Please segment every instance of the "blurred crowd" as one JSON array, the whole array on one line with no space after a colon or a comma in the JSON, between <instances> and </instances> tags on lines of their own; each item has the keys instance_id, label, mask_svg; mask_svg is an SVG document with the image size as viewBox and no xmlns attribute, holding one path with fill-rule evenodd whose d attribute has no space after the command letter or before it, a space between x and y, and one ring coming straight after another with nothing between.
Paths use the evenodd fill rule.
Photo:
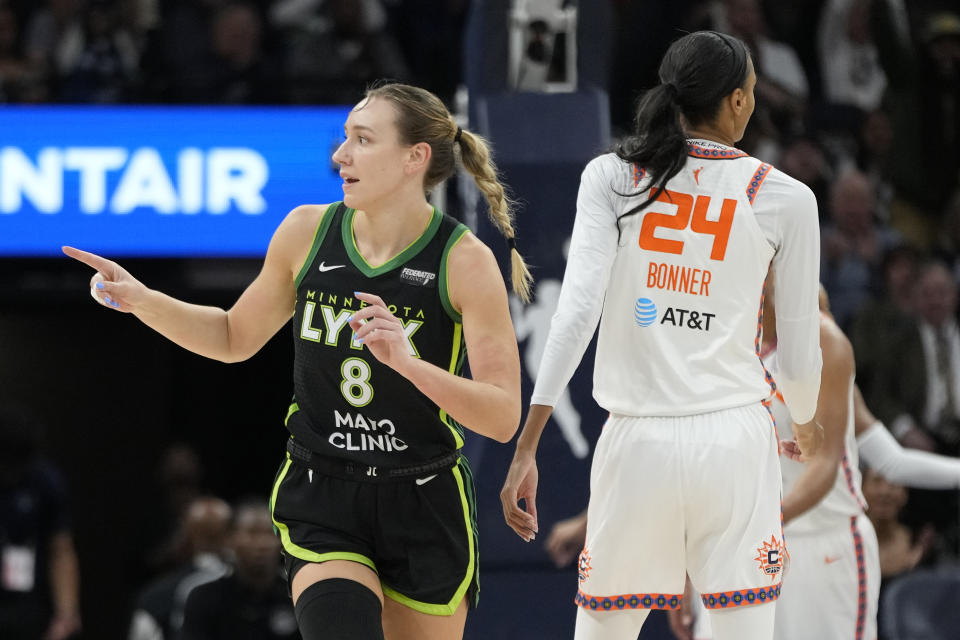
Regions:
<instances>
[{"instance_id":1,"label":"blurred crowd","mask_svg":"<svg viewBox=\"0 0 960 640\"><path fill-rule=\"evenodd\" d=\"M161 0L4 0L0 5L0 101L15 103L166 103L229 104L350 103L373 79L388 78L410 81L450 98L461 75L460 37L469 3L465 0Z\"/></svg>"},{"instance_id":2,"label":"blurred crowd","mask_svg":"<svg viewBox=\"0 0 960 640\"><path fill-rule=\"evenodd\" d=\"M950 2L886 0L609 0L612 13L608 83L615 134L629 130L635 97L656 82L656 62L679 30L710 28L734 34L750 45L758 75L756 112L741 147L809 185L818 197L822 234L821 280L829 292L835 317L854 343L858 381L869 407L905 446L960 456L960 330L957 323L960 254L960 10ZM467 0L1 0L0 5L0 103L324 104L354 102L368 83L382 77L403 80L429 88L450 104L464 77L463 32L472 4ZM185 585L234 580L218 586L262 603L279 638L292 620L277 603L286 596L275 569L262 566L264 554L277 552L263 502L229 504L199 493L195 480L183 495L171 489L168 519L154 531L167 531L146 560L154 569L137 602L130 638L171 637L168 626L215 609L219 592L210 586L191 604ZM880 540L884 576L889 579L922 564L956 562L960 556L960 492L907 492L868 472L863 486ZM37 517L48 537L68 531L61 480L52 470L32 472L30 490L48 493L51 514ZM189 452L170 453L171 474L199 466ZM79 627L74 597L64 600L65 638ZM13 491L14 477L0 476L0 493ZM593 0L579 3L581 12L590 11Z\"/></svg>"},{"instance_id":3,"label":"blurred crowd","mask_svg":"<svg viewBox=\"0 0 960 640\"><path fill-rule=\"evenodd\" d=\"M130 569L139 577L133 593L114 610L114 629L129 621L123 637L133 640L295 640L300 638L285 579L279 563L280 549L266 496L236 497L232 504L212 494L204 485L205 467L192 446L174 442L160 456L151 487L151 508L138 537L142 565ZM80 604L81 574L74 541L68 486L61 471L45 454L43 424L33 412L21 407L0 407L0 636L6 640L75 640L84 636ZM94 571L81 576L88 583L98 580Z\"/></svg>"}]
</instances>

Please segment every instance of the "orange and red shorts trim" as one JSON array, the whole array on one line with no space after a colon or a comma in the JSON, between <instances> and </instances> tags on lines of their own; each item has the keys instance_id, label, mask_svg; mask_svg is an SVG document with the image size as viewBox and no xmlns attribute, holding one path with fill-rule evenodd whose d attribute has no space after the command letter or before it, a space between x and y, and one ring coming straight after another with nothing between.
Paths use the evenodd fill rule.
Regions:
<instances>
[{"instance_id":1,"label":"orange and red shorts trim","mask_svg":"<svg viewBox=\"0 0 960 640\"><path fill-rule=\"evenodd\" d=\"M701 595L702 602L707 609L719 609L758 604L775 601L780 596L781 583L767 587L712 593Z\"/></svg>"},{"instance_id":2,"label":"orange and red shorts trim","mask_svg":"<svg viewBox=\"0 0 960 640\"><path fill-rule=\"evenodd\" d=\"M578 591L574 603L582 608L594 611L608 611L632 609L647 609L676 610L682 605L683 594L638 593L608 596L595 596ZM707 609L720 609L759 604L775 601L780 595L781 583L768 587L764 587L706 594L701 595L702 602Z\"/></svg>"},{"instance_id":3,"label":"orange and red shorts trim","mask_svg":"<svg viewBox=\"0 0 960 640\"><path fill-rule=\"evenodd\" d=\"M576 605L585 609L597 611L636 609L661 609L672 610L680 608L683 598L683 594L640 593L609 596L593 596L578 590L575 600Z\"/></svg>"}]
</instances>

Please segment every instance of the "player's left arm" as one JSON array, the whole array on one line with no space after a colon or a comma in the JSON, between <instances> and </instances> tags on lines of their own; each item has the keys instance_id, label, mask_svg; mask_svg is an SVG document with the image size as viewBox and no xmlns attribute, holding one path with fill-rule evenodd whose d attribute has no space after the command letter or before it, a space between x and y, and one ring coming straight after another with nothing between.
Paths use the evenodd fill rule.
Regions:
<instances>
[{"instance_id":1,"label":"player's left arm","mask_svg":"<svg viewBox=\"0 0 960 640\"><path fill-rule=\"evenodd\" d=\"M792 489L783 499L783 518L785 523L799 516L816 505L829 491L836 480L840 461L844 453L844 442L849 410L849 394L855 370L852 346L837 325L829 317L820 317L820 343L823 361L820 390L815 419L824 429L824 440L816 454L805 460L806 464L804 471Z\"/></svg>"},{"instance_id":2,"label":"player's left arm","mask_svg":"<svg viewBox=\"0 0 960 640\"><path fill-rule=\"evenodd\" d=\"M511 321L505 284L492 251L471 233L466 233L448 253L447 270L448 291L452 306L462 314L463 334L469 356L471 378L464 378L408 354L405 340L395 318L391 321L382 299L359 292L356 296L372 305L353 315L351 326L375 356L409 380L423 393L460 423L478 433L502 442L508 442L515 433L520 421L520 367L518 346ZM373 320L362 325L360 320Z\"/></svg>"},{"instance_id":3,"label":"player's left arm","mask_svg":"<svg viewBox=\"0 0 960 640\"><path fill-rule=\"evenodd\" d=\"M472 379L461 378L440 370L443 376L425 375L418 386L450 415L462 424L481 434L505 443L513 437L519 425L521 410L521 372L518 347L511 319L505 283L492 251L472 233L466 233L448 255L448 288L451 304L460 312ZM414 365L424 365L423 361L416 361Z\"/></svg>"},{"instance_id":4,"label":"player's left arm","mask_svg":"<svg viewBox=\"0 0 960 640\"><path fill-rule=\"evenodd\" d=\"M859 388L855 388L854 406L855 410L855 430L860 457L870 467L877 471L889 482L915 488L934 489L953 489L960 488L960 459L918 450L905 448L896 440L883 423L876 418L866 405Z\"/></svg>"}]
</instances>

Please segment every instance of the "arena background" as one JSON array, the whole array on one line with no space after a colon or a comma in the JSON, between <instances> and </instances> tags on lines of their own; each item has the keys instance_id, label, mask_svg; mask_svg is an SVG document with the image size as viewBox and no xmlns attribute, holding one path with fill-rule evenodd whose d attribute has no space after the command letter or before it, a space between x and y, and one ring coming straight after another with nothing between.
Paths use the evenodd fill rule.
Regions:
<instances>
[{"instance_id":1,"label":"arena background","mask_svg":"<svg viewBox=\"0 0 960 640\"><path fill-rule=\"evenodd\" d=\"M83 639L123 637L135 593L151 575L146 556L165 529L159 465L171 445L185 443L200 455L203 489L229 500L266 493L282 456L285 434L282 422L291 391L292 345L289 325L247 362L225 366L177 348L131 317L98 307L88 296L89 269L56 254L64 243L113 256L147 285L191 302L229 306L257 271L271 231L288 210L299 203L336 201L340 193L330 158L346 109L364 84L344 88L339 101L319 102L322 93L287 92L278 102L251 98L238 105L219 95L188 107L144 89L110 100L92 94L86 104L58 84L28 105L0 106L0 372L0 399L27 405L45 426L45 452L68 479L74 535L80 562ZM519 246L534 267L538 295L530 306L513 308L525 367L524 396L529 398L533 362L555 304L582 166L628 127L632 101L641 89L655 84L656 62L671 39L705 21L712 2L580 1L574 36L534 91L517 91L515 73L530 45L511 51L511 34L509 0L413 1L383 1L384 19L398 39L421 37L417 20L432 14L446 19L426 23L444 30L432 33L459 68L430 76L424 61L410 62L407 78L440 92L468 128L490 136L506 181L519 201ZM587 357L570 387L573 409L564 428L550 426L541 449L540 537L525 545L503 524L498 493L514 447L472 437L467 444L479 487L482 606L468 618L466 638L569 638L574 618L575 569L555 569L542 546L551 525L586 506L589 459L574 443L577 431L592 445L604 416L589 394L592 359ZM823 1L781 2L760 2L769 30L796 47L810 76L811 104L817 104L817 65L808 60ZM488 226L471 185L454 179L435 196L445 209L469 222L504 260L505 248ZM920 34L925 16L955 4L931 1L910 3L908 28ZM653 616L641 638L670 638L661 616ZM9 3L19 18L30 16L29 3ZM149 86L149 62L141 59L141 86ZM32 102L36 99L7 92L7 102ZM179 3L158 3L160 20ZM250 5L269 17L272 2ZM551 3L575 10L577 3Z\"/></svg>"}]
</instances>

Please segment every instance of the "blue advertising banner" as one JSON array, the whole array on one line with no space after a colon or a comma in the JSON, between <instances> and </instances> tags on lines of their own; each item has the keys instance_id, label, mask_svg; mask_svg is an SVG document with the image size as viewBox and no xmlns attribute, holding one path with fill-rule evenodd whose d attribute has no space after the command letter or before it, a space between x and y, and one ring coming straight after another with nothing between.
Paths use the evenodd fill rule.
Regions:
<instances>
[{"instance_id":1,"label":"blue advertising banner","mask_svg":"<svg viewBox=\"0 0 960 640\"><path fill-rule=\"evenodd\" d=\"M330 156L341 139L349 107L277 108L177 108L139 107L3 107L0 115L0 256L59 256L61 245L68 244L115 257L216 256L258 257L263 255L273 232L287 211L302 203L328 203L342 198L341 182Z\"/></svg>"}]
</instances>

